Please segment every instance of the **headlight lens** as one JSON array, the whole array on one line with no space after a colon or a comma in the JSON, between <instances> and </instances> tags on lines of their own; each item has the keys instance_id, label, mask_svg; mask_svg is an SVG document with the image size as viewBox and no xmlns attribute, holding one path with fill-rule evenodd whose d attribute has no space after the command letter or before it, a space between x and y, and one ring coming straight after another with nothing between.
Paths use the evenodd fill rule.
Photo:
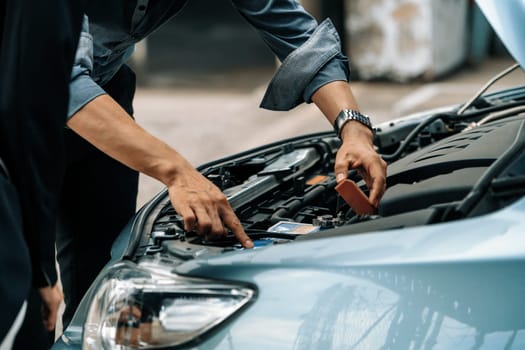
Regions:
<instances>
[{"instance_id":1,"label":"headlight lens","mask_svg":"<svg viewBox=\"0 0 525 350\"><path fill-rule=\"evenodd\" d=\"M204 279L185 277L165 272L141 268L129 262L122 262L107 270L106 277L102 279L92 300L84 327L83 344L84 350L115 349L153 349L174 346L189 342L222 322L246 304L255 294L254 290L246 286Z\"/></svg>"}]
</instances>

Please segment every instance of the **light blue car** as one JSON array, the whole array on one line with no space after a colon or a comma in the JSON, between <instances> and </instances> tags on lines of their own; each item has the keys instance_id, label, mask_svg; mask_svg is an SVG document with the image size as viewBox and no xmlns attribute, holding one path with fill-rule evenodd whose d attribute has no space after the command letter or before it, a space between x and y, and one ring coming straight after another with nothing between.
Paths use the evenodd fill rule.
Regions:
<instances>
[{"instance_id":1,"label":"light blue car","mask_svg":"<svg viewBox=\"0 0 525 350\"><path fill-rule=\"evenodd\" d=\"M376 146L389 162L388 187L377 215L356 215L334 191L333 163L339 141L329 132L289 139L204 165L198 169L222 189L255 243L255 250L244 250L233 237L212 243L182 229L181 219L171 206L165 191L144 206L114 244L111 263L101 272L80 305L70 325L52 349L272 349L525 349L525 86L479 97L467 104L422 113L377 126ZM524 1L478 1L515 58L525 67L524 22L508 19L525 14ZM358 175L352 172L350 178L359 182Z\"/></svg>"}]
</instances>

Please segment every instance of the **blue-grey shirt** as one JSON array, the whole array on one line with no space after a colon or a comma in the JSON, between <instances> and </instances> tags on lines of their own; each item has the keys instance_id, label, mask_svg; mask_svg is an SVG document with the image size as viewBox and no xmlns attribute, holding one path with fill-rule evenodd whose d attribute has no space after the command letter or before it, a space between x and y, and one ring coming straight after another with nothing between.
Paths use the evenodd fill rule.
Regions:
<instances>
[{"instance_id":1,"label":"blue-grey shirt","mask_svg":"<svg viewBox=\"0 0 525 350\"><path fill-rule=\"evenodd\" d=\"M340 39L331 22L327 20L318 25L314 18L306 12L296 0L232 0L233 5L240 13L260 34L265 42L283 63L270 83L261 104L263 108L274 110L289 110L304 102L311 102L311 97L318 88L330 82L339 80L348 81L349 77L348 59L341 52ZM72 74L70 89L69 117L73 116L77 111L96 97L105 93L101 86L108 82L119 69L130 57L134 49L134 44L147 36L181 10L187 0L112 0L108 1L90 0L86 9L86 13Z\"/></svg>"}]
</instances>

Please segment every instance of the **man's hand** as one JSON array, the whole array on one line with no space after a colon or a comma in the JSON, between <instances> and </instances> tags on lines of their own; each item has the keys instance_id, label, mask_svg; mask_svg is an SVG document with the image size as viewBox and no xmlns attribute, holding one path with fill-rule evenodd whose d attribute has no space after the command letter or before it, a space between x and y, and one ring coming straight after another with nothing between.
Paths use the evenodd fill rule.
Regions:
<instances>
[{"instance_id":1,"label":"man's hand","mask_svg":"<svg viewBox=\"0 0 525 350\"><path fill-rule=\"evenodd\" d=\"M373 136L372 131L365 126L356 121L348 121L340 131L340 135L343 142L336 156L335 169L336 177L338 182L346 179L349 169L356 169L365 181L370 190L369 203L377 208L382 197L386 189L386 171L387 165L375 150L373 146ZM343 81L334 81L323 86L316 91L312 97L312 99L333 126L337 116L342 109L351 109L359 111L358 107L352 92L348 84Z\"/></svg>"},{"instance_id":2,"label":"man's hand","mask_svg":"<svg viewBox=\"0 0 525 350\"><path fill-rule=\"evenodd\" d=\"M187 231L196 231L199 235L203 236L207 239L214 239L227 234L225 227L230 229L242 245L246 248L253 248L253 243L247 235L224 194L212 183L201 174L189 165L184 171L179 173L169 182L168 187L171 202L176 211L183 216L185 229Z\"/></svg>"},{"instance_id":3,"label":"man's hand","mask_svg":"<svg viewBox=\"0 0 525 350\"><path fill-rule=\"evenodd\" d=\"M39 289L39 293L41 297L43 302L41 310L42 319L45 327L47 331L53 331L56 325L58 309L60 305L63 300L63 293L56 283L53 287L44 287Z\"/></svg>"},{"instance_id":4,"label":"man's hand","mask_svg":"<svg viewBox=\"0 0 525 350\"><path fill-rule=\"evenodd\" d=\"M68 120L68 126L77 133L100 150L131 168L157 179L167 186L172 204L176 211L183 216L186 231L194 230L198 233L208 238L212 238L226 234L225 227L230 229L244 247L249 248L253 247L253 243L246 234L223 193L202 175L183 157L175 150L140 127L133 120L112 98L104 94L94 99L77 112L74 117Z\"/></svg>"},{"instance_id":5,"label":"man's hand","mask_svg":"<svg viewBox=\"0 0 525 350\"><path fill-rule=\"evenodd\" d=\"M356 169L361 176L365 181L370 190L369 203L377 208L380 200L386 190L386 172L387 164L379 155L375 150L373 146L373 136L371 131L365 126L356 121L350 121L345 124L340 134L343 142L337 154L334 168L336 176L337 182L343 181L348 175L348 169Z\"/></svg>"}]
</instances>

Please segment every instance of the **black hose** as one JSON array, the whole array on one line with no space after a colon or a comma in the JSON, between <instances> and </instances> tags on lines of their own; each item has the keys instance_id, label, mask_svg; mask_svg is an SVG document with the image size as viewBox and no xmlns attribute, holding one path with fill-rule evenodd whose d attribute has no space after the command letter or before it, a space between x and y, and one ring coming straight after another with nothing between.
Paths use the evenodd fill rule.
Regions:
<instances>
[{"instance_id":1,"label":"black hose","mask_svg":"<svg viewBox=\"0 0 525 350\"><path fill-rule=\"evenodd\" d=\"M302 197L299 197L290 202L286 207L282 207L275 212L270 219L270 223L274 224L280 221L293 221L293 218L285 217L291 215L297 211L302 207L308 204L314 200L319 196L325 193L327 189L335 187L337 181L333 180L328 183L322 185L318 185L307 193Z\"/></svg>"},{"instance_id":2,"label":"black hose","mask_svg":"<svg viewBox=\"0 0 525 350\"><path fill-rule=\"evenodd\" d=\"M524 101L519 101L485 108L480 110L460 115L452 113L442 113L434 115L423 121L409 133L395 152L391 154L382 154L381 157L388 162L392 162L399 159L403 153L413 140L423 129L438 119L444 119L445 122L452 121L459 122L477 118L490 113L515 107L524 105Z\"/></svg>"},{"instance_id":3,"label":"black hose","mask_svg":"<svg viewBox=\"0 0 525 350\"><path fill-rule=\"evenodd\" d=\"M387 162L392 162L400 158L400 157L414 138L426 127L438 119L446 119L446 120L450 119L451 115L447 114L436 114L423 121L408 134L399 147L394 153L390 154L381 154L382 158Z\"/></svg>"}]
</instances>

